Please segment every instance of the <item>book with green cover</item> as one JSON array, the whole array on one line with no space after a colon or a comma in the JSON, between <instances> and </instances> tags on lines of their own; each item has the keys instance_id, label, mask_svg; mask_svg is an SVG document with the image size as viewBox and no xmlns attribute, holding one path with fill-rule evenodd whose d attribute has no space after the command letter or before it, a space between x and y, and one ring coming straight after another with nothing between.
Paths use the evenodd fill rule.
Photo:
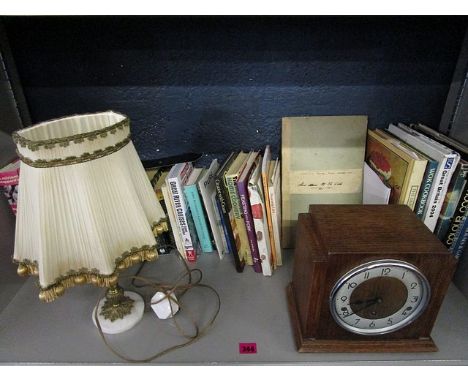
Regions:
<instances>
[{"instance_id":1,"label":"book with green cover","mask_svg":"<svg viewBox=\"0 0 468 382\"><path fill-rule=\"evenodd\" d=\"M199 193L197 182L203 175L206 170L201 168L195 168L184 186L184 193L190 209L201 248L203 253L212 252L213 250L213 246L204 210Z\"/></svg>"},{"instance_id":2,"label":"book with green cover","mask_svg":"<svg viewBox=\"0 0 468 382\"><path fill-rule=\"evenodd\" d=\"M282 122L282 142L281 147L282 163L282 248L290 248L294 246L295 236L295 229L298 214L307 212L310 204L362 204L362 196L363 170L367 130L367 116L318 116L316 117L283 117Z\"/></svg>"}]
</instances>

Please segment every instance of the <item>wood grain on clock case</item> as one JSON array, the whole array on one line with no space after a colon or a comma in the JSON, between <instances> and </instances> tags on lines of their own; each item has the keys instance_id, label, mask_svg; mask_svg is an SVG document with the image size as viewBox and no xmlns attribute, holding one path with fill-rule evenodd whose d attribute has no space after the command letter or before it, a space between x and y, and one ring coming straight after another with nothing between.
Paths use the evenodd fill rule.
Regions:
<instances>
[{"instance_id":1,"label":"wood grain on clock case","mask_svg":"<svg viewBox=\"0 0 468 382\"><path fill-rule=\"evenodd\" d=\"M310 205L309 213L299 214L296 235L292 283L287 288L289 309L298 351L305 352L411 352L436 351L437 349L430 336L431 331L455 269L456 261L446 248L406 205ZM348 332L337 324L332 317L329 308L329 296L335 282L349 270L361 264L380 259L394 259L408 262L419 268L428 280L431 287L431 297L427 307L420 317L410 324L394 332L381 335L365 336Z\"/></svg>"}]
</instances>

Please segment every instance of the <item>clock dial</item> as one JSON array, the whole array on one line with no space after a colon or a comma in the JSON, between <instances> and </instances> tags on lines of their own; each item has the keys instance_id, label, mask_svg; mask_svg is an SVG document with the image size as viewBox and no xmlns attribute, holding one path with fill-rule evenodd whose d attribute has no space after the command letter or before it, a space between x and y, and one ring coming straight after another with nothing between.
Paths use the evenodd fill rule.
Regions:
<instances>
[{"instance_id":1,"label":"clock dial","mask_svg":"<svg viewBox=\"0 0 468 382\"><path fill-rule=\"evenodd\" d=\"M414 321L424 310L428 303L430 295L430 286L423 274L415 267L408 263L396 260L379 260L364 264L353 269L340 278L335 284L330 295L330 309L333 317L337 323L348 331L364 335L378 335L395 331Z\"/></svg>"}]
</instances>

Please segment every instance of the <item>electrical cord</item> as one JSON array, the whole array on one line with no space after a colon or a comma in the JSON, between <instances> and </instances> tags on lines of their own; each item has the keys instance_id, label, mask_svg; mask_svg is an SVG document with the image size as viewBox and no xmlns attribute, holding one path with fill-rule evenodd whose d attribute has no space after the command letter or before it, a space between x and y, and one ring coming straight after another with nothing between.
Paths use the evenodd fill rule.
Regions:
<instances>
[{"instance_id":1,"label":"electrical cord","mask_svg":"<svg viewBox=\"0 0 468 382\"><path fill-rule=\"evenodd\" d=\"M98 306L102 296L97 302L94 311L94 316L97 328L102 339L109 350L115 355L123 360L133 363L145 363L150 362L166 354L189 345L203 337L212 326L219 313L221 305L220 297L217 291L211 286L201 283L203 275L201 270L197 268L190 269L185 260L178 251L176 251L184 266L185 270L179 275L174 283L170 284L156 282L148 278L139 276L146 262L141 263L135 275L126 277L131 279L131 285L136 288L151 288L151 297L157 292L164 292L164 297L156 301L148 302L155 305L166 298L171 301L170 305L172 316L171 318L180 335L186 339L186 341L176 345L168 347L157 353L149 357L141 359L131 358L123 355L109 344L100 324L98 314ZM210 290L214 295L216 299L217 305L212 317L204 327L200 328L199 327L187 308L181 305L180 300L187 292L196 288L204 288ZM177 321L177 317L174 313L172 303L178 304L180 311L184 311L189 317L195 329L195 334L191 335L184 331ZM177 296L177 300L172 297L172 293ZM199 275L194 282L195 274ZM136 285L136 281L143 283ZM145 307L148 303L145 300ZM183 281L188 278L187 282Z\"/></svg>"}]
</instances>

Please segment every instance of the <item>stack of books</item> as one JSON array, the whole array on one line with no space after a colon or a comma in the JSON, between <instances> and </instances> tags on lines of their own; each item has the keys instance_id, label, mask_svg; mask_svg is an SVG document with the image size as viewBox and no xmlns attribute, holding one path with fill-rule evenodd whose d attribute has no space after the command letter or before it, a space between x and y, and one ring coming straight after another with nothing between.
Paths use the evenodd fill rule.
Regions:
<instances>
[{"instance_id":1,"label":"stack of books","mask_svg":"<svg viewBox=\"0 0 468 382\"><path fill-rule=\"evenodd\" d=\"M468 200L468 164L467 160L468 148L460 143L421 124L415 124L407 125L400 123L390 125L384 130L368 131L367 143L365 160L367 165L378 175L380 179L390 190L389 203L407 204L426 225L447 247L458 259L463 253L468 236L468 221L466 217L466 204Z\"/></svg>"},{"instance_id":2,"label":"stack of books","mask_svg":"<svg viewBox=\"0 0 468 382\"><path fill-rule=\"evenodd\" d=\"M200 254L217 252L220 259L232 255L237 272L242 272L246 265L252 266L253 270L266 276L271 276L276 268L282 264L280 236L281 228L280 181L280 160L273 158L268 145L263 151L233 152L220 163L217 158L212 161L208 168L197 167L191 162L178 163L167 169L159 169L148 174L150 178L158 198L169 219L173 242L177 249L188 262L195 262Z\"/></svg>"}]
</instances>

